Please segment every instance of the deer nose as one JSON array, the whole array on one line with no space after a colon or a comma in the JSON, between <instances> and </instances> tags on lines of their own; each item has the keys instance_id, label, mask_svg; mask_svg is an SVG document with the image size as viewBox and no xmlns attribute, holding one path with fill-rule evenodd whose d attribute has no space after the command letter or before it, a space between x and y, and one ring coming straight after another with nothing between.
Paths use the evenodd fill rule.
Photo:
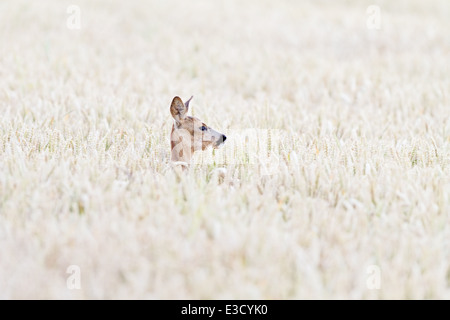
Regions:
<instances>
[{"instance_id":1,"label":"deer nose","mask_svg":"<svg viewBox=\"0 0 450 320\"><path fill-rule=\"evenodd\" d=\"M222 140L224 143L227 138L225 135L222 135Z\"/></svg>"}]
</instances>

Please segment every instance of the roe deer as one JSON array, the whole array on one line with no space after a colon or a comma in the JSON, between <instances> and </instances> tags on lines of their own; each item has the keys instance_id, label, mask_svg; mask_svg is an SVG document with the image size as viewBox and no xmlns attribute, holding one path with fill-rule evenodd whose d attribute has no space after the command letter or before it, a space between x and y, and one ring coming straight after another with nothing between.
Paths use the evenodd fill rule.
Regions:
<instances>
[{"instance_id":1,"label":"roe deer","mask_svg":"<svg viewBox=\"0 0 450 320\"><path fill-rule=\"evenodd\" d=\"M218 132L211 128L199 119L191 116L187 116L190 101L194 97L192 96L184 103L180 97L177 96L173 98L170 109L171 114L175 121L172 127L171 136L171 160L174 162L178 162L184 166L188 166L194 152L200 150L204 150L210 146L217 148L225 142L226 138L224 134Z\"/></svg>"}]
</instances>

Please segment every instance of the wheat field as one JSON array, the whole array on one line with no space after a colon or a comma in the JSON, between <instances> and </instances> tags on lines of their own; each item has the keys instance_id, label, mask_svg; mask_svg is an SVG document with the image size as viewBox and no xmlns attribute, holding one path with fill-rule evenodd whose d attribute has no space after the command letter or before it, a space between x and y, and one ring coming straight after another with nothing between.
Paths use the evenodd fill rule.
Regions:
<instances>
[{"instance_id":1,"label":"wheat field","mask_svg":"<svg viewBox=\"0 0 450 320\"><path fill-rule=\"evenodd\" d=\"M446 0L371 1L211 0L129 1L49 1L1 0L0 6L0 299L450 299L450 30L450 2ZM229 137L223 148L197 154L188 172L173 170L170 161L171 100L176 94L186 99L194 95L190 112ZM225 177L217 174L219 168L226 168Z\"/></svg>"}]
</instances>

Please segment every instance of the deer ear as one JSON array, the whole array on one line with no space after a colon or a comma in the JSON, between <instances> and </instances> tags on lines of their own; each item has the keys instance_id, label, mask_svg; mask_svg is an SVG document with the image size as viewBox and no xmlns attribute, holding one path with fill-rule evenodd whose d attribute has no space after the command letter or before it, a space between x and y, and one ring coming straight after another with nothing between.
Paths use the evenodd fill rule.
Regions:
<instances>
[{"instance_id":1,"label":"deer ear","mask_svg":"<svg viewBox=\"0 0 450 320\"><path fill-rule=\"evenodd\" d=\"M186 116L188 109L188 108L183 102L180 97L177 96L173 98L170 108L170 113L171 111L172 116L177 122L181 122ZM189 99L188 102L190 101Z\"/></svg>"},{"instance_id":2,"label":"deer ear","mask_svg":"<svg viewBox=\"0 0 450 320\"><path fill-rule=\"evenodd\" d=\"M185 104L187 111L189 108L189 104L193 97L192 95L184 104Z\"/></svg>"}]
</instances>

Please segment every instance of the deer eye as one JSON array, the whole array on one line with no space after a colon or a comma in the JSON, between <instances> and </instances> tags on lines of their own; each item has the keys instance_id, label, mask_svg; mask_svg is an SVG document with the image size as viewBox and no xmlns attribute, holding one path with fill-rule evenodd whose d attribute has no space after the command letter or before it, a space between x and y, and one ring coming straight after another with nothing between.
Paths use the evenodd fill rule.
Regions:
<instances>
[{"instance_id":1,"label":"deer eye","mask_svg":"<svg viewBox=\"0 0 450 320\"><path fill-rule=\"evenodd\" d=\"M207 127L205 126L203 126L199 128L201 129L199 130L203 131L207 131Z\"/></svg>"}]
</instances>

